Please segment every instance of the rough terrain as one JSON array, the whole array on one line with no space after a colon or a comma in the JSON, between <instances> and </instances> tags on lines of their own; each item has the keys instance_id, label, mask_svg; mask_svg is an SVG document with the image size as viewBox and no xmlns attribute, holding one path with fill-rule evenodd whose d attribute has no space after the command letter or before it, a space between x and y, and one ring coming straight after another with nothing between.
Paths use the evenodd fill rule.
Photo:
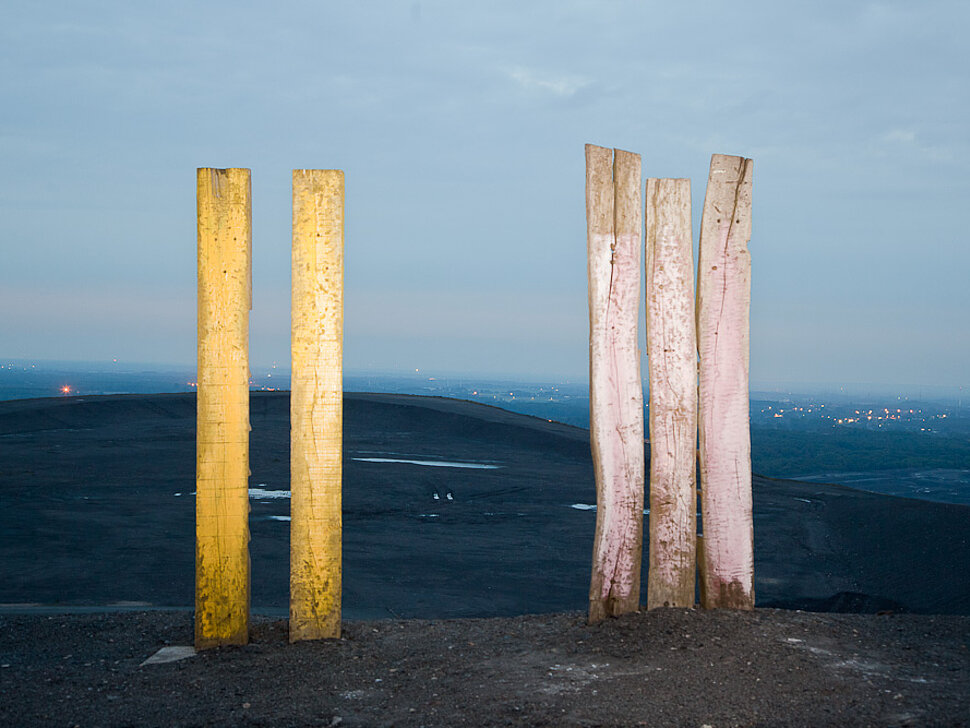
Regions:
<instances>
[{"instance_id":1,"label":"rough terrain","mask_svg":"<svg viewBox=\"0 0 970 728\"><path fill-rule=\"evenodd\" d=\"M164 612L58 616L0 616L0 724L12 726L658 726L970 726L970 617L837 615L774 610L739 613L665 609L631 615L590 627L579 613L472 620L350 622L341 640L289 645L283 621L257 620L249 647L217 649L171 664L139 665L164 645L191 643L191 613Z\"/></svg>"}]
</instances>

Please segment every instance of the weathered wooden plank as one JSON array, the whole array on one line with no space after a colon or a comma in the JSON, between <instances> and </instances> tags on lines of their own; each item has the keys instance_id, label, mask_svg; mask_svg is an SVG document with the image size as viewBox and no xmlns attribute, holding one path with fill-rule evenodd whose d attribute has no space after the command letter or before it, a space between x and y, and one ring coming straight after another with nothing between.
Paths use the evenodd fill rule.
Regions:
<instances>
[{"instance_id":1,"label":"weathered wooden plank","mask_svg":"<svg viewBox=\"0 0 970 728\"><path fill-rule=\"evenodd\" d=\"M639 155L616 150L614 162L612 150L586 145L586 188L590 330L590 370L591 446L594 465L598 506L594 541L589 614L590 623L637 609L639 600L642 540L644 468L643 404L637 333L640 293L640 242L642 215L640 187L641 164Z\"/></svg>"},{"instance_id":2,"label":"weathered wooden plank","mask_svg":"<svg viewBox=\"0 0 970 728\"><path fill-rule=\"evenodd\" d=\"M752 160L734 156L713 155L702 220L697 279L697 328L699 360L699 435L703 545L704 606L750 609L754 606L753 565L753 545L749 405L749 345L750 259L747 245L751 231Z\"/></svg>"},{"instance_id":3,"label":"weathered wooden plank","mask_svg":"<svg viewBox=\"0 0 970 728\"><path fill-rule=\"evenodd\" d=\"M342 537L342 393L344 174L339 170L293 170L293 198L291 370L291 472L290 641L339 637L341 629Z\"/></svg>"},{"instance_id":4,"label":"weathered wooden plank","mask_svg":"<svg viewBox=\"0 0 970 728\"><path fill-rule=\"evenodd\" d=\"M198 316L195 641L197 649L248 642L250 581L248 512L249 440L249 384L248 331L251 302L251 182L249 169L199 169L197 175Z\"/></svg>"},{"instance_id":5,"label":"weathered wooden plank","mask_svg":"<svg viewBox=\"0 0 970 728\"><path fill-rule=\"evenodd\" d=\"M649 555L647 607L693 607L695 600L696 564L696 505L697 359L694 298L690 179L647 179L645 199L645 234L647 347L650 391L649 402L650 476Z\"/></svg>"}]
</instances>

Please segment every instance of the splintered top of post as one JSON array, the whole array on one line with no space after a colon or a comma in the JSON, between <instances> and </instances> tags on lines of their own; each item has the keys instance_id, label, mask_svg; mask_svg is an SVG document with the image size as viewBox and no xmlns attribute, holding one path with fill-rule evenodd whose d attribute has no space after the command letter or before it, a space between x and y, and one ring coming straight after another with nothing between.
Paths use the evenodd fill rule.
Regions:
<instances>
[{"instance_id":1,"label":"splintered top of post","mask_svg":"<svg viewBox=\"0 0 970 728\"><path fill-rule=\"evenodd\" d=\"M320 205L324 197L330 199L330 203L323 204L336 204L343 205L344 175L343 170L333 169L322 170L308 169L301 169L292 171L292 184L294 196L294 216L298 209L303 207L307 204ZM309 203L310 198L318 198L315 203Z\"/></svg>"},{"instance_id":2,"label":"splintered top of post","mask_svg":"<svg viewBox=\"0 0 970 728\"><path fill-rule=\"evenodd\" d=\"M251 170L247 168L197 168L197 203L199 266L200 283L211 255L232 255L237 261L242 261L246 267L238 279L245 284L244 294L248 310L252 309L251 226ZM210 240L211 251L202 243L204 239Z\"/></svg>"},{"instance_id":3,"label":"splintered top of post","mask_svg":"<svg viewBox=\"0 0 970 728\"><path fill-rule=\"evenodd\" d=\"M614 214L613 207L612 162L613 153L610 149L587 144L585 149L586 163L586 199L587 231L588 235L613 235Z\"/></svg>"},{"instance_id":4,"label":"splintered top of post","mask_svg":"<svg viewBox=\"0 0 970 728\"><path fill-rule=\"evenodd\" d=\"M197 192L202 193L206 188L213 198L220 199L230 192L233 186L240 190L245 186L247 196L251 180L251 170L247 168L197 168Z\"/></svg>"},{"instance_id":5,"label":"splintered top of post","mask_svg":"<svg viewBox=\"0 0 970 728\"><path fill-rule=\"evenodd\" d=\"M645 212L646 245L648 249L656 244L662 218L679 226L675 229L686 234L686 240L679 242L686 243L688 259L690 256L690 223L691 187L689 178L647 178L645 187L646 191ZM652 261L647 261L648 270Z\"/></svg>"},{"instance_id":6,"label":"splintered top of post","mask_svg":"<svg viewBox=\"0 0 970 728\"><path fill-rule=\"evenodd\" d=\"M344 175L344 171L340 169L294 169L292 172L294 179L300 176L316 176L323 175L328 176L333 175L343 177Z\"/></svg>"},{"instance_id":7,"label":"splintered top of post","mask_svg":"<svg viewBox=\"0 0 970 728\"><path fill-rule=\"evenodd\" d=\"M613 178L614 196L614 234L619 235L634 235L639 240L642 224L641 187L641 155L617 149L614 153Z\"/></svg>"},{"instance_id":8,"label":"splintered top of post","mask_svg":"<svg viewBox=\"0 0 970 728\"><path fill-rule=\"evenodd\" d=\"M691 187L689 178L647 178L645 187L646 191L645 209L646 213L647 246L655 236L660 214L660 207L667 207L666 214L672 216L681 216L685 214L689 222L690 218Z\"/></svg>"},{"instance_id":9,"label":"splintered top of post","mask_svg":"<svg viewBox=\"0 0 970 728\"><path fill-rule=\"evenodd\" d=\"M709 182L705 203L704 216L708 215L709 207L720 216L731 216L729 223L729 236L731 241L745 243L750 240L752 219L750 212L752 195L753 160L739 156L713 154L711 160ZM723 224L720 220L707 220L708 225L717 226Z\"/></svg>"}]
</instances>

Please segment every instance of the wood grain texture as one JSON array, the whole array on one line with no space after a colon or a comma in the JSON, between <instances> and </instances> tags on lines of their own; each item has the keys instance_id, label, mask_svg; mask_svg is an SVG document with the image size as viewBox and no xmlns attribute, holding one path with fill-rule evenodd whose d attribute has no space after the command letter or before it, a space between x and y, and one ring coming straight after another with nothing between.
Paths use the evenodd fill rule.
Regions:
<instances>
[{"instance_id":1,"label":"wood grain texture","mask_svg":"<svg viewBox=\"0 0 970 728\"><path fill-rule=\"evenodd\" d=\"M641 164L639 155L615 150L586 145L586 189L590 331L590 369L591 445L597 492L597 514L589 602L589 622L637 610L639 601L643 519L644 473L643 402L637 333L640 293L640 242L642 218L640 186Z\"/></svg>"},{"instance_id":2,"label":"wood grain texture","mask_svg":"<svg viewBox=\"0 0 970 728\"><path fill-rule=\"evenodd\" d=\"M251 186L249 169L197 169L198 315L195 641L197 649L247 642L250 598L249 530L248 523L249 431L249 384L248 329L251 304Z\"/></svg>"},{"instance_id":3,"label":"wood grain texture","mask_svg":"<svg viewBox=\"0 0 970 728\"><path fill-rule=\"evenodd\" d=\"M291 468L290 641L339 637L341 629L342 543L342 360L343 314L344 180L341 170L293 170L293 196L291 372Z\"/></svg>"},{"instance_id":4,"label":"wood grain texture","mask_svg":"<svg viewBox=\"0 0 970 728\"><path fill-rule=\"evenodd\" d=\"M650 392L649 403L650 478L649 553L647 607L693 607L695 602L696 565L696 505L697 359L694 296L690 181L686 179L647 179L645 198L645 241L647 348Z\"/></svg>"},{"instance_id":5,"label":"wood grain texture","mask_svg":"<svg viewBox=\"0 0 970 728\"><path fill-rule=\"evenodd\" d=\"M701 479L702 545L704 562L702 592L703 606L751 609L754 605L753 566L753 537L749 405L749 348L750 258L747 246L751 232L752 160L734 156L713 155L702 220L697 278L697 328L699 360L699 446Z\"/></svg>"}]
</instances>

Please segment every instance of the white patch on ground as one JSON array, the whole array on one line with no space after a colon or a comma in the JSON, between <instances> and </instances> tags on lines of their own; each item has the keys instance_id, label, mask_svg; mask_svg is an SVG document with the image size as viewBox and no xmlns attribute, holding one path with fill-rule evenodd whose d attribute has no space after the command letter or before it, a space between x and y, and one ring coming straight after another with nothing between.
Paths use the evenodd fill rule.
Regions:
<instances>
[{"instance_id":1,"label":"white patch on ground","mask_svg":"<svg viewBox=\"0 0 970 728\"><path fill-rule=\"evenodd\" d=\"M141 666L170 663L196 656L196 650L190 646L167 646L160 649L154 654L141 663Z\"/></svg>"},{"instance_id":2,"label":"white patch on ground","mask_svg":"<svg viewBox=\"0 0 970 728\"><path fill-rule=\"evenodd\" d=\"M825 659L827 666L836 670L848 670L860 674L866 679L879 678L919 683L926 683L930 681L920 676L908 676L886 664L867 659L857 654L846 657L833 650L809 644L798 638L787 638L786 643L795 648L806 650L811 653Z\"/></svg>"},{"instance_id":3,"label":"white patch on ground","mask_svg":"<svg viewBox=\"0 0 970 728\"><path fill-rule=\"evenodd\" d=\"M609 664L600 665L592 664L588 666L555 664L548 668L547 677L552 678L552 682L542 686L541 691L551 695L576 692L600 677L599 673L600 669L609 667Z\"/></svg>"},{"instance_id":4,"label":"white patch on ground","mask_svg":"<svg viewBox=\"0 0 970 728\"><path fill-rule=\"evenodd\" d=\"M435 461L389 458L367 457L353 457L353 461L376 463L386 463L409 464L422 466L491 470L492 469L499 469L503 466L479 463L447 461Z\"/></svg>"},{"instance_id":5,"label":"white patch on ground","mask_svg":"<svg viewBox=\"0 0 970 728\"><path fill-rule=\"evenodd\" d=\"M267 517L269 520L282 521L291 521L291 516L279 515L272 515Z\"/></svg>"},{"instance_id":6,"label":"white patch on ground","mask_svg":"<svg viewBox=\"0 0 970 728\"><path fill-rule=\"evenodd\" d=\"M590 504L577 503L569 506L574 509L586 511L596 511L597 507L595 504ZM650 511L649 509L644 509L643 512L644 515L649 515Z\"/></svg>"},{"instance_id":7,"label":"white patch on ground","mask_svg":"<svg viewBox=\"0 0 970 728\"><path fill-rule=\"evenodd\" d=\"M248 492L251 499L263 500L276 499L286 499L291 498L291 490L268 490L256 487L258 488L250 488Z\"/></svg>"},{"instance_id":8,"label":"white patch on ground","mask_svg":"<svg viewBox=\"0 0 970 728\"><path fill-rule=\"evenodd\" d=\"M577 692L590 688L591 683L595 685L595 681L607 681L611 678L622 676L645 676L661 668L655 668L645 664L638 664L628 665L626 670L621 666L611 667L610 663L599 664L593 663L588 665L571 665L555 664L547 668L546 680L543 685L539 688L541 692L552 695ZM599 690L591 689L591 694L596 695Z\"/></svg>"}]
</instances>

